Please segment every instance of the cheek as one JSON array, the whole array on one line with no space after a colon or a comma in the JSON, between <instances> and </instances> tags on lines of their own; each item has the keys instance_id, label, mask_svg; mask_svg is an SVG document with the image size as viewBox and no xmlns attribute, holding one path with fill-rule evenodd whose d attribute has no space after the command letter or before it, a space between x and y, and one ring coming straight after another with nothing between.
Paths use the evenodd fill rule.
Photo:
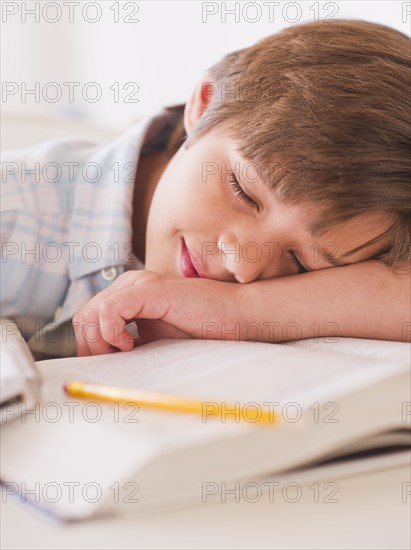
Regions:
<instances>
[{"instance_id":1,"label":"cheek","mask_svg":"<svg viewBox=\"0 0 411 550\"><path fill-rule=\"evenodd\" d=\"M186 230L203 229L209 232L212 228L217 229L217 224L222 221L227 220L230 214L230 201L228 183L222 180L222 175L220 170L215 173L208 172L204 159L216 159L219 155L205 147L195 145L188 150L180 148L169 163L158 185L152 201L153 214L156 218L155 227L171 227Z\"/></svg>"},{"instance_id":2,"label":"cheek","mask_svg":"<svg viewBox=\"0 0 411 550\"><path fill-rule=\"evenodd\" d=\"M167 217L177 219L182 222L184 221L192 224L218 218L227 213L227 202L226 197L222 191L222 185L220 175L206 178L206 180L202 178L201 170L195 167L185 167L176 166L170 168L159 183L155 198L158 203L158 208L161 208Z\"/></svg>"},{"instance_id":3,"label":"cheek","mask_svg":"<svg viewBox=\"0 0 411 550\"><path fill-rule=\"evenodd\" d=\"M177 167L169 166L160 180L154 193L150 207L149 213L147 230L150 235L165 236L175 233L176 230L185 229L190 226L195 218L194 211L198 216L197 193L188 173L183 174Z\"/></svg>"}]
</instances>

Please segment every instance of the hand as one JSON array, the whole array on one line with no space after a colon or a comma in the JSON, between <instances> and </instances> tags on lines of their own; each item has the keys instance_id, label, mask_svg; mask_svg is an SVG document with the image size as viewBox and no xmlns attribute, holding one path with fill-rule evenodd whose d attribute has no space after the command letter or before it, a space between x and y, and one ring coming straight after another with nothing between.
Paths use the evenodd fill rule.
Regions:
<instances>
[{"instance_id":1,"label":"hand","mask_svg":"<svg viewBox=\"0 0 411 550\"><path fill-rule=\"evenodd\" d=\"M107 288L92 298L73 318L73 324L77 345L77 355L82 356L111 353L118 350L129 351L136 345L140 345L161 338L216 338L220 334L221 322L233 323L239 320L240 309L238 305L241 301L237 295L238 290L242 285L208 279L172 277L145 270L126 271ZM136 321L140 338L136 343L125 327L130 321Z\"/></svg>"}]
</instances>

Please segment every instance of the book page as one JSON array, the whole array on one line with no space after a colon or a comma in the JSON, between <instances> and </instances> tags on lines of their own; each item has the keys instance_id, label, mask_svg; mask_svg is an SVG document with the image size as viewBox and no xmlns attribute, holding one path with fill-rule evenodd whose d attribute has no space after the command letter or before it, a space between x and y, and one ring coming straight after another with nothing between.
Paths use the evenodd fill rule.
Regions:
<instances>
[{"instance_id":1,"label":"book page","mask_svg":"<svg viewBox=\"0 0 411 550\"><path fill-rule=\"evenodd\" d=\"M321 397L335 396L361 387L377 379L394 373L395 369L405 370L409 363L409 349L407 344L395 348L396 354L388 360L377 361L356 355L347 358L347 353L314 350L298 346L249 342L164 339L135 348L130 352L124 352L79 358L56 359L38 362L37 365L44 377L59 377L62 383L70 379L79 379L97 383L137 388L143 390L176 393L194 398L239 401L261 401L265 399L312 401Z\"/></svg>"},{"instance_id":2,"label":"book page","mask_svg":"<svg viewBox=\"0 0 411 550\"><path fill-rule=\"evenodd\" d=\"M0 421L1 423L20 414L20 406L21 402L31 403L40 398L40 378L35 366L33 357L16 324L11 320L3 317L0 321L0 357L1 361L0 376ZM9 413L5 410L9 408Z\"/></svg>"},{"instance_id":3,"label":"book page","mask_svg":"<svg viewBox=\"0 0 411 550\"><path fill-rule=\"evenodd\" d=\"M411 355L411 344L404 342L398 342L383 340L341 337L332 337L330 336L291 341L280 344L283 345L325 351L329 351L365 357L382 359L403 356L408 350L409 358Z\"/></svg>"}]
</instances>

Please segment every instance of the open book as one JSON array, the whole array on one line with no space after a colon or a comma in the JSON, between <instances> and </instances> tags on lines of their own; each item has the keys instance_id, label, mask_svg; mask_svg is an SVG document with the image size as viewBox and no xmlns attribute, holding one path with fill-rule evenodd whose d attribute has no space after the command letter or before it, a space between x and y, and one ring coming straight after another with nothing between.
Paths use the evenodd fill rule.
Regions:
<instances>
[{"instance_id":1,"label":"open book","mask_svg":"<svg viewBox=\"0 0 411 550\"><path fill-rule=\"evenodd\" d=\"M42 378L42 399L28 407L22 417L2 425L1 479L7 493L68 521L115 514L139 514L172 506L203 505L225 499L236 498L234 489L247 485L269 491L285 482L315 483L321 481L334 482L338 477L373 468L394 467L409 460L411 413L410 380L410 345L406 343L340 338L330 343L322 338L278 344L252 342L185 340L159 340L127 352L82 358L55 359L37 362L36 366ZM247 413L239 417L239 409L226 410L220 417L208 417L206 406L203 415L171 412L71 398L64 393L63 385L72 379L176 394L199 399L207 405L224 402L246 406ZM273 409L279 419L271 424L256 423L259 410Z\"/></svg>"}]
</instances>

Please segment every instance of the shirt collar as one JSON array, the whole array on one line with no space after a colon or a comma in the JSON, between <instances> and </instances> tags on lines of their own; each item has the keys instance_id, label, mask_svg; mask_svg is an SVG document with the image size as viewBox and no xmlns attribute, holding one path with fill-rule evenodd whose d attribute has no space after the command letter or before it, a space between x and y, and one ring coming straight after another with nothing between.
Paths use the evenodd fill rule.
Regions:
<instances>
[{"instance_id":1,"label":"shirt collar","mask_svg":"<svg viewBox=\"0 0 411 550\"><path fill-rule=\"evenodd\" d=\"M132 210L135 178L139 159L145 143L156 143L156 136L160 138L165 129L169 128L170 114L165 107L159 113L146 117L111 143L96 147L80 169L75 191L70 232L70 239L73 255L69 264L69 274L72 281L80 277L113 265L127 265L131 267L142 264L132 252Z\"/></svg>"}]
</instances>

